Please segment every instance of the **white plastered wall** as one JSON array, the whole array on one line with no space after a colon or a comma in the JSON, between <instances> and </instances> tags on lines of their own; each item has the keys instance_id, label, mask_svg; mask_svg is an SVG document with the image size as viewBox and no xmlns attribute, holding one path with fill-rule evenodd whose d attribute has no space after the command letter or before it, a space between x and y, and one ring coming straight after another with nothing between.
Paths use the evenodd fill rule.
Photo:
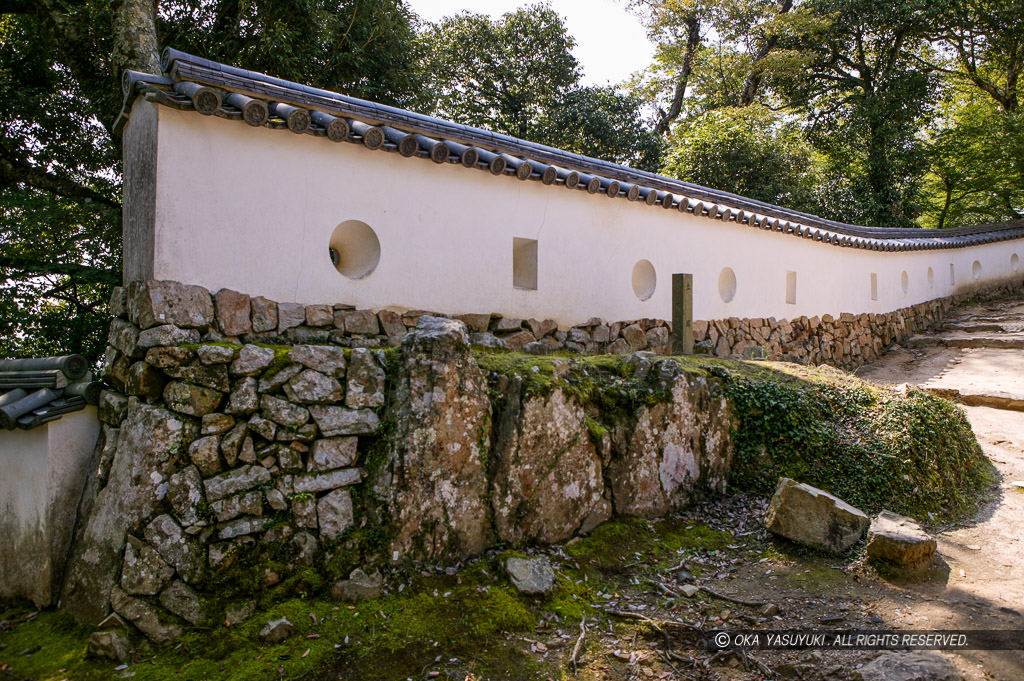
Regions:
<instances>
[{"instance_id":1,"label":"white plastered wall","mask_svg":"<svg viewBox=\"0 0 1024 681\"><path fill-rule=\"evenodd\" d=\"M40 608L56 602L58 582L71 538L78 506L99 431L95 407L90 406L34 429L0 432L0 568L0 598L17 598L31 600Z\"/></svg>"},{"instance_id":2,"label":"white plastered wall","mask_svg":"<svg viewBox=\"0 0 1024 681\"><path fill-rule=\"evenodd\" d=\"M1024 240L953 250L885 253L838 247L598 195L447 165L280 130L254 129L242 123L160 107L159 116L154 276L217 289L228 288L282 302L352 304L361 308L424 309L447 313L492 312L511 317L556 319L564 328L596 316L609 320L671 317L671 274L693 273L695 319L773 317L890 311L969 289L1019 278L1011 268L1011 256L1024 257ZM380 265L370 276L353 281L335 271L327 248L336 225L357 219L371 226L380 240ZM513 288L513 238L538 241L538 289ZM643 258L654 264L658 285L649 300L639 301L631 285L633 266ZM725 303L719 293L719 275L728 266L736 275L735 297ZM795 303L787 303L787 272L797 272ZM870 274L877 274L877 301L871 298ZM973 262L980 262L980 278L972 276ZM950 284L949 265L954 264L955 283ZM900 281L906 270L907 292Z\"/></svg>"}]
</instances>

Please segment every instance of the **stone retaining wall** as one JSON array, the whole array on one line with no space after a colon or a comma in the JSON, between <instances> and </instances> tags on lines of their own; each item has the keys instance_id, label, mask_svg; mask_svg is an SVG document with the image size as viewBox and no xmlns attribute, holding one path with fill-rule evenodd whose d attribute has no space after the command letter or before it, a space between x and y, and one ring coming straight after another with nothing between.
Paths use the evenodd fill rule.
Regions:
<instances>
[{"instance_id":1,"label":"stone retaining wall","mask_svg":"<svg viewBox=\"0 0 1024 681\"><path fill-rule=\"evenodd\" d=\"M134 285L116 296L103 376L110 386L100 398L101 443L79 511L79 525L62 592L62 605L81 621L97 625L112 611L160 644L172 641L187 626L229 618L222 598L249 597L311 567L324 578L340 581L350 570L411 560L450 561L479 553L498 543L560 542L593 528L616 512L652 517L685 506L697 490L724 490L731 456L729 408L717 382L684 372L675 361L637 355L632 377L662 394L659 404L628 409L601 426L601 415L559 388L547 394L528 393L516 380L482 371L471 351L468 328L462 321L419 315L417 328L406 330L400 351L318 344L271 345L232 341L274 340L281 337L224 336L267 311L250 300L229 307L223 293L211 297L201 288L163 282ZM567 372L570 359L556 361Z\"/></svg>"},{"instance_id":2,"label":"stone retaining wall","mask_svg":"<svg viewBox=\"0 0 1024 681\"><path fill-rule=\"evenodd\" d=\"M565 541L618 513L654 517L682 507L700 490L724 491L731 461L731 409L716 380L681 370L679 363L643 352L626 358L633 387L660 397L603 411L567 390L530 391L516 375L487 374L470 351L471 345L504 345L539 352L557 346L582 352L666 349L667 324L647 320L626 324L591 323L562 333L551 324L481 315L452 320L419 313L370 312L327 306L291 306L169 282L148 282L117 290L110 305L114 314L102 374L111 387L100 399L101 441L79 510L79 524L62 591L62 605L81 621L97 624L113 611L159 643L171 642L187 625L232 618L222 599L243 599L309 568L342 586L349 570L411 560L446 561L473 555L494 545ZM797 359L854 365L937 318L955 301L949 299L886 315L794 320L730 320L694 324L702 348L736 355L754 344L773 356L790 353ZM587 371L585 363L559 357L550 367L556 372ZM385 339L401 350L373 348Z\"/></svg>"},{"instance_id":3,"label":"stone retaining wall","mask_svg":"<svg viewBox=\"0 0 1024 681\"><path fill-rule=\"evenodd\" d=\"M350 305L307 305L277 302L224 289L213 294L201 287L169 282L137 282L115 291L110 306L118 329L128 320L129 299L178 299L187 301L177 314L178 322L190 318L198 322L179 336L181 341L280 344L329 344L349 348L397 347L422 316L450 317L427 311L356 310ZM694 320L695 353L721 357L750 355L808 363L826 363L850 370L879 357L890 344L899 342L941 320L950 307L968 298L1021 290L1021 282L988 290L938 299L887 313L812 317ZM586 355L609 354L621 355L643 350L668 355L670 346L670 324L664 320L648 319L612 322L596 318L568 329L560 329L554 320L514 319L483 313L451 316L467 324L472 345L509 349L540 355L562 350ZM124 380L130 362L116 346L110 347L104 361L114 379ZM157 322L132 316L132 324Z\"/></svg>"}]
</instances>

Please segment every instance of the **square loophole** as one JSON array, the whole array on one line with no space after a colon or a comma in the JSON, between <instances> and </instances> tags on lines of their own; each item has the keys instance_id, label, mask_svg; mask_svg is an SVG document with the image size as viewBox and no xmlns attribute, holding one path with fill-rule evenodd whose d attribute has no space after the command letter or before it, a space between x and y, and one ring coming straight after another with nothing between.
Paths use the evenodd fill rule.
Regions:
<instances>
[{"instance_id":1,"label":"square loophole","mask_svg":"<svg viewBox=\"0 0 1024 681\"><path fill-rule=\"evenodd\" d=\"M536 290L538 286L538 243L536 239L513 238L513 282L514 288L526 290Z\"/></svg>"}]
</instances>

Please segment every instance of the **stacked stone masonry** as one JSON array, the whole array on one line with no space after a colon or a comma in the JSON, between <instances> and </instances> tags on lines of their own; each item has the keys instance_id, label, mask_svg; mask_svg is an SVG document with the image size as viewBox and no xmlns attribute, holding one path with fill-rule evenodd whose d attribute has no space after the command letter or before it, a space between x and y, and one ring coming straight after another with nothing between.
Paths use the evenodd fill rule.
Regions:
<instances>
[{"instance_id":1,"label":"stacked stone masonry","mask_svg":"<svg viewBox=\"0 0 1024 681\"><path fill-rule=\"evenodd\" d=\"M732 412L717 382L681 371L678 363L653 356L668 352L669 326L656 320L609 324L597 319L563 332L552 322L514 320L486 314L447 319L422 312L374 312L337 305L294 305L172 282L137 282L115 292L111 301L112 323L101 375L110 387L100 397L101 442L79 511L80 520L62 591L62 604L81 621L97 624L113 611L157 643L170 642L186 627L226 615L210 611L207 584L255 546L280 546L287 558L260 574L262 589L287 577L284 571L319 565L344 549L353 529L388 518L390 545L374 562L414 559L446 561L478 553L497 543L560 542L591 529L615 513L654 517L685 506L696 491L725 489L731 457ZM743 355L753 345L769 356L853 366L879 354L884 347L937 320L956 300L946 299L887 314L787 320L718 320L693 324L698 347L717 355ZM546 395L522 395L516 379L488 377L474 361L470 345L523 349L528 352L639 353L625 359L656 379L668 402L637 408L596 439L585 408L560 389ZM382 445L374 470L363 470L369 445ZM403 346L389 365L383 345ZM377 433L383 421L390 425L386 437Z\"/></svg>"},{"instance_id":2,"label":"stacked stone masonry","mask_svg":"<svg viewBox=\"0 0 1024 681\"><path fill-rule=\"evenodd\" d=\"M596 317L566 330L552 320L515 319L487 313L450 315L426 311L357 310L346 304L305 305L277 302L224 289L212 295L203 288L171 282L137 282L116 290L110 305L117 318L104 364L110 367L112 377L126 379L131 363L122 344L135 341L130 325L144 329L137 342L142 348L171 344L226 341L233 343L334 345L349 348L372 348L397 346L423 315L457 318L468 326L472 345L513 350L542 355L557 351L590 355L603 354L621 355L646 350L662 355L670 352L670 324L664 320L648 319L609 322ZM696 353L720 357L753 355L852 369L880 356L887 347L941 320L950 307L978 293L968 293L930 301L887 313L826 315L785 320L776 318L695 320L693 326ZM150 302L182 298L186 308L167 313L168 319L149 318L144 311L128 320L126 314L131 298L138 310L148 296ZM1018 282L986 293L1020 290ZM146 377L135 375L135 382Z\"/></svg>"}]
</instances>

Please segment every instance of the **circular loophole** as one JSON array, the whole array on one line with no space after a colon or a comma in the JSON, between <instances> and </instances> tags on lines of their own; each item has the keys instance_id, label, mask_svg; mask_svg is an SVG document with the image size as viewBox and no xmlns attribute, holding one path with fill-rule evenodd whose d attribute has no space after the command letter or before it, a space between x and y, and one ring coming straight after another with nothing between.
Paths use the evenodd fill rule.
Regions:
<instances>
[{"instance_id":1,"label":"circular loophole","mask_svg":"<svg viewBox=\"0 0 1024 681\"><path fill-rule=\"evenodd\" d=\"M901 287L904 294L908 293L909 285L909 277L907 272L903 271L901 275Z\"/></svg>"},{"instance_id":2,"label":"circular loophole","mask_svg":"<svg viewBox=\"0 0 1024 681\"><path fill-rule=\"evenodd\" d=\"M357 220L348 220L338 225L333 232L330 241L330 254L333 263L338 272L351 279L361 279L370 275L378 266L381 252L379 239L373 229L365 223Z\"/></svg>"},{"instance_id":3,"label":"circular loophole","mask_svg":"<svg viewBox=\"0 0 1024 681\"><path fill-rule=\"evenodd\" d=\"M1013 272L1018 272L1020 268L1020 259L1017 253L1011 256L1011 268Z\"/></svg>"},{"instance_id":4,"label":"circular loophole","mask_svg":"<svg viewBox=\"0 0 1024 681\"><path fill-rule=\"evenodd\" d=\"M981 265L979 261L974 261L972 268L972 275L975 280L980 280L982 271Z\"/></svg>"},{"instance_id":5,"label":"circular loophole","mask_svg":"<svg viewBox=\"0 0 1024 681\"><path fill-rule=\"evenodd\" d=\"M634 267L632 273L632 287L635 294L641 301L648 300L654 293L656 286L656 273L654 267L650 261L644 259L637 262Z\"/></svg>"},{"instance_id":6,"label":"circular loophole","mask_svg":"<svg viewBox=\"0 0 1024 681\"><path fill-rule=\"evenodd\" d=\"M720 273L718 281L718 285L720 296L723 302L729 302L735 297L737 286L737 282L735 272L730 268L726 267Z\"/></svg>"}]
</instances>

